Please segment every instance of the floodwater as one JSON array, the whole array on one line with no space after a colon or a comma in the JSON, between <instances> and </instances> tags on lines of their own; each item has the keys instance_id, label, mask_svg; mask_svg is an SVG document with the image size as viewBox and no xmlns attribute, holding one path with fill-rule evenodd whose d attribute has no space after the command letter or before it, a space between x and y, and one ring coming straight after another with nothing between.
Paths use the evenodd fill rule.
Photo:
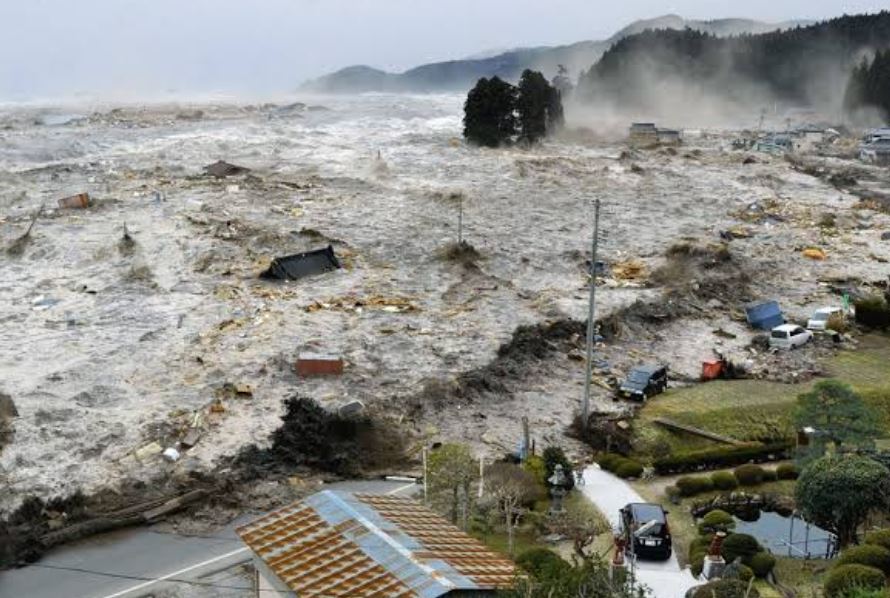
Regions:
<instances>
[{"instance_id":1,"label":"floodwater","mask_svg":"<svg viewBox=\"0 0 890 598\"><path fill-rule=\"evenodd\" d=\"M22 255L0 255L0 391L11 395L19 412L13 441L0 455L0 512L30 493L48 496L191 469L207 469L248 443L264 444L279 422L282 398L307 395L332 408L356 399L403 417L402 399L417 394L429 378L447 378L487 364L519 325L587 316L585 258L589 256L593 198L604 200L601 258L610 263L637 258L650 270L663 262L664 249L682 239L714 240L754 203L772 200L781 204L785 220L751 225L752 237L732 242L734 251L758 272L757 293L782 297L786 313L801 319L829 299L817 278L836 269L865 278L885 275L868 254L890 257L878 234L888 219L876 213L864 228L848 213L857 199L792 169L780 158L765 157L743 167L741 154L728 151L733 134L717 131L692 138L678 152L641 152L621 160L623 141L550 141L532 150L473 148L461 142L461 96L371 96L305 99L318 107L215 104L108 107L70 106L55 112L30 107L0 111L0 243L9 247L43 204L45 208ZM518 380L509 394L485 404L455 404L412 427L433 440L464 440L490 452L515 447L524 413L539 443L560 439L581 398L583 364L562 358ZM750 338L725 306L714 305L701 317L628 341L633 353L620 350L608 358L621 369L643 359L670 362L673 370L694 377L713 346L741 350ZM347 268L292 284L277 284L256 279L271 257L314 249L332 243ZM347 369L342 377L301 380L293 373L293 359L303 350L344 355ZM659 297L658 289L623 284L603 287L597 294L598 317L641 298ZM463 194L463 236L483 256L475 269L441 259L441 250L457 239L458 203L453 194ZM142 446L171 446L194 424L203 429L203 438L176 463L167 463L151 450L133 455ZM201 175L201 167L220 159L253 169L251 176L218 181ZM332 300L379 298L409 302L415 309L336 309ZM97 205L87 210L56 210L57 198L88 191ZM825 238L813 224L824 211L841 212L837 238ZM800 246L829 246L829 260L816 263L799 257ZM252 385L252 395L227 395L226 383ZM594 399L602 409L612 409L607 391L596 386ZM136 243L132 250L119 246L124 224ZM717 327L739 333L735 341L710 336ZM212 413L207 407L219 397L225 411Z\"/></svg>"}]
</instances>

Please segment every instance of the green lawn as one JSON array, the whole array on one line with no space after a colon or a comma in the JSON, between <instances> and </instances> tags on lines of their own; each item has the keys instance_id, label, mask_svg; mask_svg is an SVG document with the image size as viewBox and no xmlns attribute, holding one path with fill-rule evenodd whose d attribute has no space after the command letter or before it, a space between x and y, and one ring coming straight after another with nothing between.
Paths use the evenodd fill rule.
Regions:
<instances>
[{"instance_id":1,"label":"green lawn","mask_svg":"<svg viewBox=\"0 0 890 598\"><path fill-rule=\"evenodd\" d=\"M715 445L711 441L668 431L654 423L653 419L662 417L744 441L755 441L793 435L792 415L795 402L798 395L812 388L816 381L800 384L787 384L758 380L738 380L734 381L716 381L668 391L650 401L644 406L636 423L636 433L643 452L653 455L663 452L665 445L672 451L694 450ZM831 375L852 385L879 414L886 428L890 431L890 335L867 335L860 338L858 349L842 351L822 365Z\"/></svg>"}]
</instances>

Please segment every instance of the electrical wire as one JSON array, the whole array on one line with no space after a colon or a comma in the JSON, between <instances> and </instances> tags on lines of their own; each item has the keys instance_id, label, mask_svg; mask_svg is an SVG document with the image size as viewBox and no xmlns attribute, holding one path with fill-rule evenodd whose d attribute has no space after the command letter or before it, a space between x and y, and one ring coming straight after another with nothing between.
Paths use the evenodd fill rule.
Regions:
<instances>
[{"instance_id":1,"label":"electrical wire","mask_svg":"<svg viewBox=\"0 0 890 598\"><path fill-rule=\"evenodd\" d=\"M28 566L33 567L56 570L66 571L112 578L146 582L177 583L211 588L266 592L286 595L291 594L293 592L262 588L257 588L252 585L248 586L243 586L227 585L214 582L208 582L175 578L156 578L134 575L112 573L83 568L54 565L41 564L37 563Z\"/></svg>"}]
</instances>

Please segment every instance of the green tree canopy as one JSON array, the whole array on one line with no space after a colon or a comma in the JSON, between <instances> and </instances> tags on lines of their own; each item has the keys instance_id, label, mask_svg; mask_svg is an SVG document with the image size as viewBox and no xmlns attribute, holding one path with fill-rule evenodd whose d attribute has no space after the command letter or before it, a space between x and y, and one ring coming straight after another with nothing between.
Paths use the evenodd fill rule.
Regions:
<instances>
[{"instance_id":1,"label":"green tree canopy","mask_svg":"<svg viewBox=\"0 0 890 598\"><path fill-rule=\"evenodd\" d=\"M815 430L810 455L817 456L824 454L826 445L830 442L839 448L850 445L865 448L871 447L875 439L881 434L876 413L864 403L859 395L848 385L837 380L825 380L816 384L812 391L799 395L795 415L795 423L799 430L809 426Z\"/></svg>"},{"instance_id":2,"label":"green tree canopy","mask_svg":"<svg viewBox=\"0 0 890 598\"><path fill-rule=\"evenodd\" d=\"M797 482L795 494L798 507L807 520L835 533L842 548L857 540L857 529L871 511L887 508L890 492L890 470L875 461L859 455L828 455L814 461L804 468Z\"/></svg>"},{"instance_id":3,"label":"green tree canopy","mask_svg":"<svg viewBox=\"0 0 890 598\"><path fill-rule=\"evenodd\" d=\"M467 446L459 444L445 444L429 454L427 472L428 491L431 502L440 509L447 512L452 522L465 528L472 498L471 485L478 477L478 463Z\"/></svg>"},{"instance_id":4,"label":"green tree canopy","mask_svg":"<svg viewBox=\"0 0 890 598\"><path fill-rule=\"evenodd\" d=\"M464 108L464 137L472 143L483 146L496 147L510 142L516 131L516 118L515 113L517 98L517 91L515 87L495 76L490 79L481 78L467 96Z\"/></svg>"},{"instance_id":5,"label":"green tree canopy","mask_svg":"<svg viewBox=\"0 0 890 598\"><path fill-rule=\"evenodd\" d=\"M519 125L519 139L529 143L535 143L562 126L564 121L560 92L552 86L548 82L540 72L527 69L522 74L518 87L519 91L517 105Z\"/></svg>"}]
</instances>

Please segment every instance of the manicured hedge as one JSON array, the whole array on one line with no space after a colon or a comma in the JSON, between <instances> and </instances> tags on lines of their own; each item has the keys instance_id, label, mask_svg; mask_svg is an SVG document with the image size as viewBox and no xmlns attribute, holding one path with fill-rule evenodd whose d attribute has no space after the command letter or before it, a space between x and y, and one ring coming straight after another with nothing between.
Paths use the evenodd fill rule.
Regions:
<instances>
[{"instance_id":1,"label":"manicured hedge","mask_svg":"<svg viewBox=\"0 0 890 598\"><path fill-rule=\"evenodd\" d=\"M889 550L890 550L890 529L883 529L866 533L864 540L865 544L881 546Z\"/></svg>"},{"instance_id":2,"label":"manicured hedge","mask_svg":"<svg viewBox=\"0 0 890 598\"><path fill-rule=\"evenodd\" d=\"M675 484L679 490L681 495L687 497L694 496L706 492L712 491L715 488L709 476L685 476L678 479Z\"/></svg>"},{"instance_id":3,"label":"manicured hedge","mask_svg":"<svg viewBox=\"0 0 890 598\"><path fill-rule=\"evenodd\" d=\"M777 481L778 477L777 473L775 469L762 468L762 482L772 482Z\"/></svg>"},{"instance_id":4,"label":"manicured hedge","mask_svg":"<svg viewBox=\"0 0 890 598\"><path fill-rule=\"evenodd\" d=\"M641 476L644 468L639 462L616 454L607 453L600 456L597 460L601 468L614 474L619 477L626 479L631 478L637 478Z\"/></svg>"},{"instance_id":5,"label":"manicured hedge","mask_svg":"<svg viewBox=\"0 0 890 598\"><path fill-rule=\"evenodd\" d=\"M655 460L653 464L656 473L661 475L691 472L706 469L715 469L735 466L751 462L763 462L785 458L792 445L790 441L783 441L768 444L737 447L728 447L683 453L673 455Z\"/></svg>"},{"instance_id":6,"label":"manicured hedge","mask_svg":"<svg viewBox=\"0 0 890 598\"><path fill-rule=\"evenodd\" d=\"M848 593L856 589L868 589L879 590L885 587L886 579L882 571L873 567L855 564L848 564L833 568L828 574L824 583L824 590L826 598L845 598Z\"/></svg>"},{"instance_id":7,"label":"manicured hedge","mask_svg":"<svg viewBox=\"0 0 890 598\"><path fill-rule=\"evenodd\" d=\"M776 469L777 478L781 480L793 480L797 478L799 474L798 470L795 464L791 463L783 463L778 465Z\"/></svg>"},{"instance_id":8,"label":"manicured hedge","mask_svg":"<svg viewBox=\"0 0 890 598\"><path fill-rule=\"evenodd\" d=\"M714 487L719 490L727 491L736 489L739 484L735 476L732 472L724 471L712 473L711 477Z\"/></svg>"},{"instance_id":9,"label":"manicured hedge","mask_svg":"<svg viewBox=\"0 0 890 598\"><path fill-rule=\"evenodd\" d=\"M852 546L842 551L837 561L838 565L856 564L868 566L880 569L885 575L890 573L890 550L878 545L865 544L867 545Z\"/></svg>"},{"instance_id":10,"label":"manicured hedge","mask_svg":"<svg viewBox=\"0 0 890 598\"><path fill-rule=\"evenodd\" d=\"M749 565L755 575L759 578L766 578L774 568L776 563L775 557L771 554L767 552L757 552L749 560Z\"/></svg>"},{"instance_id":11,"label":"manicured hedge","mask_svg":"<svg viewBox=\"0 0 890 598\"><path fill-rule=\"evenodd\" d=\"M758 465L752 464L747 464L738 467L734 470L734 474L740 485L745 486L752 486L760 484L764 481L764 469Z\"/></svg>"},{"instance_id":12,"label":"manicured hedge","mask_svg":"<svg viewBox=\"0 0 890 598\"><path fill-rule=\"evenodd\" d=\"M735 519L728 513L719 509L715 509L706 514L698 525L699 534L707 534L714 533L718 531L722 531L726 532L735 528Z\"/></svg>"},{"instance_id":13,"label":"manicured hedge","mask_svg":"<svg viewBox=\"0 0 890 598\"><path fill-rule=\"evenodd\" d=\"M722 554L727 563L731 563L739 556L743 563L747 564L752 557L763 550L758 541L752 535L737 533L733 533L728 536L723 543Z\"/></svg>"}]
</instances>

